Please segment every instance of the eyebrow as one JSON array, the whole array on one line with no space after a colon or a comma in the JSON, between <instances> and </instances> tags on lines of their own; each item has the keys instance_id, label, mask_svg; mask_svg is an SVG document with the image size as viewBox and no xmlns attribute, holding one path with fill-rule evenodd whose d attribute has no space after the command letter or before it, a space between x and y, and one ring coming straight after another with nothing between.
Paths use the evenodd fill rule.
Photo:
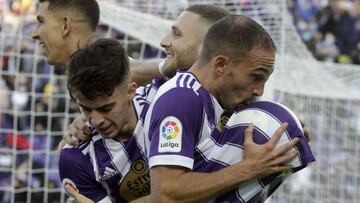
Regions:
<instances>
[{"instance_id":1,"label":"eyebrow","mask_svg":"<svg viewBox=\"0 0 360 203\"><path fill-rule=\"evenodd\" d=\"M262 72L266 74L271 74L274 70L273 66L270 68L266 68L262 66L262 67L257 68L253 71L256 72Z\"/></svg>"}]
</instances>

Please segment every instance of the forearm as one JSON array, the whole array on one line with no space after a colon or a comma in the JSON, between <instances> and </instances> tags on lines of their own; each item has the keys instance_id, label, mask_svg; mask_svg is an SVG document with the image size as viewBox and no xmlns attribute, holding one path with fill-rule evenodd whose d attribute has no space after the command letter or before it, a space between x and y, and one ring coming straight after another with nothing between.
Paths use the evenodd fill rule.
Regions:
<instances>
[{"instance_id":1,"label":"forearm","mask_svg":"<svg viewBox=\"0 0 360 203\"><path fill-rule=\"evenodd\" d=\"M180 169L175 169L171 167L164 167L162 166L153 168L157 171L151 170L152 184L152 202L172 202L176 201L185 202L202 202L210 200L235 188L241 183L255 177L255 174L250 170L246 170L247 167L242 167L242 162L214 172L209 173L187 172L183 170L181 173L175 175L167 176L168 172L172 173L173 170L177 171Z\"/></svg>"},{"instance_id":2,"label":"forearm","mask_svg":"<svg viewBox=\"0 0 360 203\"><path fill-rule=\"evenodd\" d=\"M141 197L130 202L131 203L150 203L151 201L150 195L146 195L148 196Z\"/></svg>"},{"instance_id":3,"label":"forearm","mask_svg":"<svg viewBox=\"0 0 360 203\"><path fill-rule=\"evenodd\" d=\"M139 85L141 86L150 83L152 79L156 76L160 74L158 68L159 62L160 64L161 59L152 59L154 60L139 61L131 60L130 63L131 79Z\"/></svg>"}]
</instances>

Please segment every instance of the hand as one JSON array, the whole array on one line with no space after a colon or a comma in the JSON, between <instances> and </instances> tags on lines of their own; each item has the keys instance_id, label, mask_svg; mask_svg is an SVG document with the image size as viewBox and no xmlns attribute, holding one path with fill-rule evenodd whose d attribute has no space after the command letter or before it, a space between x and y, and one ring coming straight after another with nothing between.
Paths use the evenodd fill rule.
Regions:
<instances>
[{"instance_id":1,"label":"hand","mask_svg":"<svg viewBox=\"0 0 360 203\"><path fill-rule=\"evenodd\" d=\"M84 115L78 115L69 126L69 129L64 133L63 140L68 144L75 146L79 145L80 141L80 140L85 141L85 140L89 140L91 136L91 131L89 127L86 124L87 119L86 118Z\"/></svg>"},{"instance_id":2,"label":"hand","mask_svg":"<svg viewBox=\"0 0 360 203\"><path fill-rule=\"evenodd\" d=\"M293 149L294 145L298 142L298 138L295 138L288 142L280 146L276 147L277 144L288 125L287 123L284 123L276 130L270 141L262 145L256 144L253 140L253 133L254 127L252 123L245 131L244 150L244 156L243 160L246 168L245 167L246 172L252 175L252 177L265 176L275 173L286 171L293 167L285 164L291 160L298 155L298 151Z\"/></svg>"},{"instance_id":3,"label":"hand","mask_svg":"<svg viewBox=\"0 0 360 203\"><path fill-rule=\"evenodd\" d=\"M309 142L310 141L312 136L309 129L308 129L305 124L301 119L300 122L302 126L304 133L304 135L307 141Z\"/></svg>"},{"instance_id":4,"label":"hand","mask_svg":"<svg viewBox=\"0 0 360 203\"><path fill-rule=\"evenodd\" d=\"M63 140L62 139L58 145L58 146L57 150L59 154L64 146L65 146L66 142Z\"/></svg>"},{"instance_id":5,"label":"hand","mask_svg":"<svg viewBox=\"0 0 360 203\"><path fill-rule=\"evenodd\" d=\"M70 197L75 199L75 202L80 203L93 203L95 202L85 196L79 193L79 191L74 188L71 184L65 184L65 186L64 186L66 191L69 195Z\"/></svg>"}]
</instances>

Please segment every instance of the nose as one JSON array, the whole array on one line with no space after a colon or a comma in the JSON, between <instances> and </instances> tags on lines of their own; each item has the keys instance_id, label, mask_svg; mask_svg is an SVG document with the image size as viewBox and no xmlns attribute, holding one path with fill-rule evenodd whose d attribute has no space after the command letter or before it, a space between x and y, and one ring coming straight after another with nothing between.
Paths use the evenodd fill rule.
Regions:
<instances>
[{"instance_id":1,"label":"nose","mask_svg":"<svg viewBox=\"0 0 360 203\"><path fill-rule=\"evenodd\" d=\"M89 119L92 125L96 128L101 127L103 124L105 120L105 119L102 114L97 112L98 111L92 111L90 115L90 119Z\"/></svg>"},{"instance_id":2,"label":"nose","mask_svg":"<svg viewBox=\"0 0 360 203\"><path fill-rule=\"evenodd\" d=\"M167 35L162 39L160 43L161 47L166 48L171 47L172 43L170 39L170 35L169 34Z\"/></svg>"},{"instance_id":3,"label":"nose","mask_svg":"<svg viewBox=\"0 0 360 203\"><path fill-rule=\"evenodd\" d=\"M37 25L32 32L31 35L32 39L39 39L38 29Z\"/></svg>"},{"instance_id":4,"label":"nose","mask_svg":"<svg viewBox=\"0 0 360 203\"><path fill-rule=\"evenodd\" d=\"M252 91L253 96L262 96L264 91L265 83L265 81L261 82L260 82L254 86L253 90Z\"/></svg>"}]
</instances>

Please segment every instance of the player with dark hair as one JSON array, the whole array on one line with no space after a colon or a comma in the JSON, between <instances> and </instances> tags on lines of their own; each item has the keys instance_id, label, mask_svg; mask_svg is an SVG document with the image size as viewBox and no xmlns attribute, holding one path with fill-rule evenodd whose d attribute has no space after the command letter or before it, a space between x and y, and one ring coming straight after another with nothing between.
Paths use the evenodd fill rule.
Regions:
<instances>
[{"instance_id":1,"label":"player with dark hair","mask_svg":"<svg viewBox=\"0 0 360 203\"><path fill-rule=\"evenodd\" d=\"M251 138L255 126L251 125L245 130L245 136L241 133L230 133L225 137L220 133L214 133L222 114L233 113L237 108L254 101L255 97L262 95L265 83L273 71L275 58L275 46L270 36L260 25L250 18L239 15L233 15L224 18L214 24L209 30L205 37L200 55L198 59L189 71L180 71L171 79L159 88L158 92L149 108L144 125L145 138L148 142L149 162L152 191L151 196L153 202L170 202L174 201L189 202L202 202L212 200L218 202L258 202L263 200L262 194L267 194L279 185L266 184L263 188L254 183L248 191L239 193L237 187L241 184L252 179L290 170L293 166L283 164L298 156L305 160L304 165L314 160L312 154L304 136L299 137L291 135L289 141L280 147L275 147L288 124L283 124L265 144L255 144ZM240 153L230 153L229 148L223 147L224 143L243 150L243 158L239 160ZM292 148L296 145L306 149L300 153ZM216 161L209 164L209 155L220 158ZM228 160L236 159L240 161L229 166ZM226 152L228 156L218 156ZM270 178L268 182L275 180Z\"/></svg>"},{"instance_id":2,"label":"player with dark hair","mask_svg":"<svg viewBox=\"0 0 360 203\"><path fill-rule=\"evenodd\" d=\"M70 60L71 55L78 49L85 46L86 44L95 39L95 29L99 22L99 6L96 0L39 0L37 15L37 24L32 34L33 39L38 40L42 48L48 63L52 65L59 65L66 68ZM147 84L155 76L159 74L158 68L159 60L151 60L144 62L132 60L130 62L131 79L139 84Z\"/></svg>"},{"instance_id":3,"label":"player with dark hair","mask_svg":"<svg viewBox=\"0 0 360 203\"><path fill-rule=\"evenodd\" d=\"M78 190L83 195L96 202L123 202L130 201L150 194L150 179L146 162L142 133L143 120L150 102L158 87L163 83L163 79L156 79L146 87L137 88L136 82L131 82L127 54L118 41L108 38L98 40L80 49L73 54L68 70L68 87L70 94L76 99L81 110L91 125L92 129L92 139L82 143L77 147L66 146L61 150L59 164L60 177L64 185L68 185Z\"/></svg>"}]
</instances>

